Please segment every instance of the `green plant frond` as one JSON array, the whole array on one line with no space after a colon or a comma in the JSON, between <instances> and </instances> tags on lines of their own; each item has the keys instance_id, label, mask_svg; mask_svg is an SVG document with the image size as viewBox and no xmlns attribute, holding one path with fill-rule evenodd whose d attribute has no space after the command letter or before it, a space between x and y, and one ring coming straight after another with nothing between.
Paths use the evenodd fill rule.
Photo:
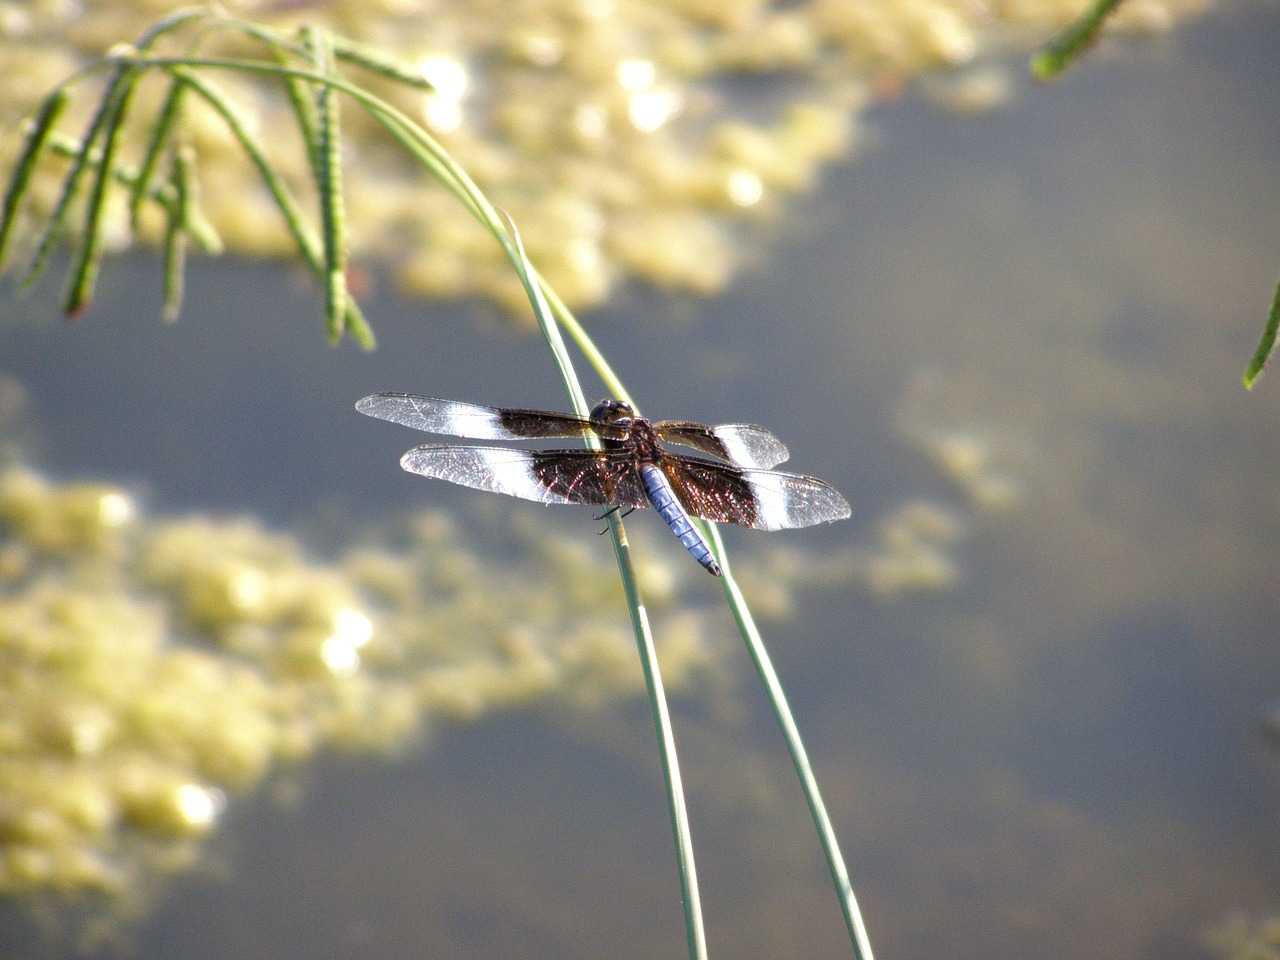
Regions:
<instances>
[{"instance_id":1,"label":"green plant frond","mask_svg":"<svg viewBox=\"0 0 1280 960\"><path fill-rule=\"evenodd\" d=\"M1276 347L1278 334L1280 336L1280 286L1278 284L1263 332L1243 378L1244 385L1247 389L1251 389L1269 361Z\"/></svg>"},{"instance_id":2,"label":"green plant frond","mask_svg":"<svg viewBox=\"0 0 1280 960\"><path fill-rule=\"evenodd\" d=\"M179 9L158 21L140 36L136 45L139 50L149 50L160 37L173 32L189 23L198 20L208 20L213 14L213 9L206 5L195 5Z\"/></svg>"},{"instance_id":3,"label":"green plant frond","mask_svg":"<svg viewBox=\"0 0 1280 960\"><path fill-rule=\"evenodd\" d=\"M104 228L103 213L108 197L108 187L119 143L122 124L139 78L137 71L125 67L114 84L103 111L101 156L96 164L85 164L93 176L78 250L73 258L69 273L70 279L64 301L64 313L70 317L78 316L91 300L101 260Z\"/></svg>"},{"instance_id":4,"label":"green plant frond","mask_svg":"<svg viewBox=\"0 0 1280 960\"><path fill-rule=\"evenodd\" d=\"M343 62L357 67L400 85L423 91L431 91L435 89L434 85L415 68L402 64L382 54L378 51L352 40L335 35L332 39L334 56Z\"/></svg>"},{"instance_id":5,"label":"green plant frond","mask_svg":"<svg viewBox=\"0 0 1280 960\"><path fill-rule=\"evenodd\" d=\"M328 33L335 59L386 79L395 84L423 91L431 91L435 87L419 70L362 43L336 34ZM297 41L297 33L291 38L277 31L249 21L226 18L218 21L217 26L226 30L232 30L260 41L278 55L288 54L308 64L312 59ZM315 31L319 28L302 28Z\"/></svg>"},{"instance_id":6,"label":"green plant frond","mask_svg":"<svg viewBox=\"0 0 1280 960\"><path fill-rule=\"evenodd\" d=\"M186 231L206 255L213 256L220 256L225 250L225 246L215 227L205 218L197 203L192 203L184 222Z\"/></svg>"},{"instance_id":7,"label":"green plant frond","mask_svg":"<svg viewBox=\"0 0 1280 960\"><path fill-rule=\"evenodd\" d=\"M180 313L184 294L185 276L186 243L188 235L187 223L192 205L192 195L195 188L191 168L193 162L189 148L174 147L170 151L173 190L175 194L175 203L168 209L164 239L164 295L163 318L166 322L176 322Z\"/></svg>"},{"instance_id":8,"label":"green plant frond","mask_svg":"<svg viewBox=\"0 0 1280 960\"><path fill-rule=\"evenodd\" d=\"M134 78L133 69L123 64L117 64L75 154L71 166L64 179L61 191L36 248L36 252L22 282L22 288L26 289L33 285L42 274L62 232L73 201L79 189L81 177L91 167L90 158L99 139L118 112L125 84L131 86Z\"/></svg>"},{"instance_id":9,"label":"green plant frond","mask_svg":"<svg viewBox=\"0 0 1280 960\"><path fill-rule=\"evenodd\" d=\"M186 87L180 78L171 78L169 89L150 134L144 154L132 183L129 206L131 228L137 230L142 202L148 198L150 185L158 164L176 129Z\"/></svg>"},{"instance_id":10,"label":"green plant frond","mask_svg":"<svg viewBox=\"0 0 1280 960\"><path fill-rule=\"evenodd\" d=\"M62 225L79 188L80 179L87 171L92 178L78 245L72 255L63 307L65 313L72 317L79 315L91 301L103 253L104 211L106 206L124 119L143 71L130 62L131 55L148 51L160 37L205 14L200 8L186 8L161 20L141 36L135 48L121 47L112 51L104 61L115 65L98 109L65 181L63 190L23 285L27 288L39 278L62 231ZM178 108L175 102L167 115L162 113L154 139L158 150ZM132 195L137 203L146 193L148 175L139 175ZM92 160L99 139L102 144L97 162Z\"/></svg>"},{"instance_id":11,"label":"green plant frond","mask_svg":"<svg viewBox=\"0 0 1280 960\"><path fill-rule=\"evenodd\" d=\"M0 271L4 268L19 208L31 181L32 174L46 147L52 138L54 127L69 103L70 95L65 88L59 87L42 101L30 125L24 145L18 157L0 208Z\"/></svg>"},{"instance_id":12,"label":"green plant frond","mask_svg":"<svg viewBox=\"0 0 1280 960\"><path fill-rule=\"evenodd\" d=\"M376 348L376 338L372 328L365 317L357 301L352 296L348 295L344 311L344 328L351 333L358 345L367 350L372 350Z\"/></svg>"},{"instance_id":13,"label":"green plant frond","mask_svg":"<svg viewBox=\"0 0 1280 960\"><path fill-rule=\"evenodd\" d=\"M340 118L337 94L328 83L316 87L315 95L317 127L315 132L314 147L310 150L320 207L324 256L326 317L330 340L335 343L340 339L345 328L346 313L345 308L349 296L346 284L346 221L342 190L340 147ZM311 54L315 71L326 77L331 76L334 64L332 45L326 32L304 28L303 43Z\"/></svg>"},{"instance_id":14,"label":"green plant frond","mask_svg":"<svg viewBox=\"0 0 1280 960\"><path fill-rule=\"evenodd\" d=\"M325 74L263 62L213 59L161 57L121 53L116 54L118 64L137 70L164 69L211 106L226 124L255 167L286 221L295 242L306 263L329 290L339 286L328 269L322 242L309 228L293 195L277 173L229 99L195 72L201 68L224 69L299 80L348 95L358 102L425 166L430 174L442 182L489 231L505 245L505 233L494 212L470 178L420 126L375 96L333 74ZM82 167L93 157L92 151L80 150L67 184L77 185ZM54 242L54 233L47 233L41 248L44 252L38 264L41 270ZM367 342L368 328L362 318L356 321L366 335L360 339ZM344 306L344 326L356 311ZM336 194L327 193L330 211ZM68 203L72 193L64 191ZM333 150L339 146L334 137Z\"/></svg>"},{"instance_id":15,"label":"green plant frond","mask_svg":"<svg viewBox=\"0 0 1280 960\"><path fill-rule=\"evenodd\" d=\"M204 252L210 255L219 255L224 251L224 246L215 228L202 215L197 205L193 204L188 212L187 231ZM167 220L171 215L177 199L172 181L156 181L153 173L152 180L146 188L146 197L161 208ZM81 151L81 142L64 135L54 134L48 138L47 149L52 153L71 159L77 158ZM113 180L133 190L138 182L138 175L128 168L117 164L112 167L110 174ZM88 168L96 172L101 165L102 153L98 148L89 152L86 161Z\"/></svg>"},{"instance_id":16,"label":"green plant frond","mask_svg":"<svg viewBox=\"0 0 1280 960\"><path fill-rule=\"evenodd\" d=\"M316 87L302 78L290 75L285 78L285 88L298 123L301 138L308 155L308 164L314 176L319 169L321 161L318 155L319 134L318 130L320 123L317 113L317 103L314 94ZM309 55L309 49L306 45L306 35L315 31L305 31L302 51L276 46L271 47L273 56L282 67L288 67L291 60L303 54L309 67L315 68L314 57ZM327 74L331 71L320 69L318 73Z\"/></svg>"},{"instance_id":17,"label":"green plant frond","mask_svg":"<svg viewBox=\"0 0 1280 960\"><path fill-rule=\"evenodd\" d=\"M158 202L165 216L166 290L175 291L173 271L186 259L178 255L180 234L192 237L206 252L221 252L222 242L189 195L180 215L176 173L166 180L156 177L163 156L177 147L182 115L192 91L222 119L259 173L289 229L301 256L319 279L325 292L327 325L333 341L348 330L366 348L374 344L372 329L348 291L346 276L348 242L341 184L341 130L337 94L356 91L333 71L340 60L420 89L427 85L420 75L354 43L336 43L326 31L305 29L290 35L229 20L207 8L191 7L173 13L144 33L134 46L117 46L108 57L77 72L41 103L7 185L0 215L0 266L10 247L18 213L42 156L51 149L72 159L53 208L35 243L35 252L21 283L27 289L44 273L55 245L67 235L66 220L88 177L85 217L73 248L65 305L72 314L84 308L91 298L103 250L104 211L112 183L127 185L129 224L136 230L144 201ZM206 37L211 29L235 29L268 44L277 62L220 62L208 65L284 78L299 121L319 196L318 231L308 225L301 208L229 98L196 72L204 65L196 56L159 58L150 53L157 41L195 22ZM123 136L121 125L138 78L153 69L169 75L170 86L148 134L136 169L116 162ZM111 71L99 103L82 138L73 140L53 133L77 83L104 70ZM366 94L363 105L376 110L377 99ZM178 301L166 295L167 314Z\"/></svg>"},{"instance_id":18,"label":"green plant frond","mask_svg":"<svg viewBox=\"0 0 1280 960\"><path fill-rule=\"evenodd\" d=\"M1095 0L1090 7L1042 46L1032 59L1030 65L1031 73L1037 80L1046 81L1054 78L1077 59L1096 39L1106 19L1119 5L1122 0Z\"/></svg>"},{"instance_id":19,"label":"green plant frond","mask_svg":"<svg viewBox=\"0 0 1280 960\"><path fill-rule=\"evenodd\" d=\"M264 150L228 98L186 66L174 66L174 72L219 115L257 170L278 208L281 212L302 255L310 268L319 276L323 269L320 243L306 225L299 206L282 178L277 175Z\"/></svg>"}]
</instances>

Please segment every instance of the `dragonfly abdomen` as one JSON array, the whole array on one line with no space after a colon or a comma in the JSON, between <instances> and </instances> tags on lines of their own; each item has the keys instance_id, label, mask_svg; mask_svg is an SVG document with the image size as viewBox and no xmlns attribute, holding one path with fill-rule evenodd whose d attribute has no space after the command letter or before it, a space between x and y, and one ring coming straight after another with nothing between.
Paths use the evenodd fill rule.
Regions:
<instances>
[{"instance_id":1,"label":"dragonfly abdomen","mask_svg":"<svg viewBox=\"0 0 1280 960\"><path fill-rule=\"evenodd\" d=\"M693 525L686 511L676 497L668 479L659 466L651 463L641 463L639 467L642 482L646 493L651 503L688 551L713 575L721 576L722 572L705 539Z\"/></svg>"}]
</instances>

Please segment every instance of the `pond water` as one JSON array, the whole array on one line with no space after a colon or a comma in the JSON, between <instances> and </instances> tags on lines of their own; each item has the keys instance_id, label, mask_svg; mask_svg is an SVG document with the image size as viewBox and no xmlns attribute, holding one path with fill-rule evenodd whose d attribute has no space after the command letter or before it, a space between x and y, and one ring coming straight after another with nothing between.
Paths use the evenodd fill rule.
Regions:
<instances>
[{"instance_id":1,"label":"pond water","mask_svg":"<svg viewBox=\"0 0 1280 960\"><path fill-rule=\"evenodd\" d=\"M844 563L860 573L825 578L763 627L809 745L879 957L1168 959L1228 955L1205 941L1234 920L1280 915L1280 752L1263 725L1279 694L1280 387L1266 375L1251 394L1239 385L1280 269L1280 14L1262 5L1220 10L1166 38L1105 48L1054 86L1025 88L994 112L958 117L909 96L871 111L874 142L794 206L729 291L705 303L632 289L584 319L649 416L766 423L791 446L793 469L828 479L854 504L850 522L776 536L725 531L740 565ZM676 875L650 720L634 695L599 703L564 692L470 720L440 720L392 760L331 752L232 802L199 870L168 881L109 954L188 958L679 956L684 947ZM306 529L317 554L341 552L345 538L430 504L460 517L480 556L507 563L485 534L512 522L579 536L591 565L613 563L586 512L500 502L401 474L395 459L419 437L357 416L351 403L370 391L403 390L494 404L564 407L540 344L474 308L404 301L381 282L364 304L381 342L377 353L324 346L315 294L290 271L228 262L196 269L181 323L159 325L156 266L140 257L110 265L95 310L67 326L38 298L0 336L0 370L23 382L35 420L27 456L52 477L89 477L134 488L155 514L254 514L269 526ZM801 797L743 651L718 645L715 683L682 685L675 709L712 956L847 956L843 927ZM668 553L684 601L716 623L719 589L690 559ZM12 915L10 956L61 955L68 943ZM905 544L922 549L936 577L893 576ZM642 548L664 549L654 516L627 520Z\"/></svg>"}]
</instances>

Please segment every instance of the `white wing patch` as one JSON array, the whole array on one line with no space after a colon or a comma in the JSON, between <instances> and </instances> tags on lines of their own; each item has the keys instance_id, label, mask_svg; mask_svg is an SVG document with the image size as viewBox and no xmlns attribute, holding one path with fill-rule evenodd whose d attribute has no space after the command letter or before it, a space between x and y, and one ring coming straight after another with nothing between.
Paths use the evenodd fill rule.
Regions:
<instances>
[{"instance_id":1,"label":"white wing patch","mask_svg":"<svg viewBox=\"0 0 1280 960\"><path fill-rule=\"evenodd\" d=\"M575 501L548 489L535 471L531 454L527 451L496 447L441 445L426 445L409 450L400 460L401 466L407 471L477 489L547 504L571 504Z\"/></svg>"},{"instance_id":2,"label":"white wing patch","mask_svg":"<svg viewBox=\"0 0 1280 960\"><path fill-rule=\"evenodd\" d=\"M745 476L748 480L755 498L756 520L752 525L755 529L768 530L790 529L843 519L850 516L851 508L843 496L831 486L814 478L772 471L746 471Z\"/></svg>"},{"instance_id":3,"label":"white wing patch","mask_svg":"<svg viewBox=\"0 0 1280 960\"><path fill-rule=\"evenodd\" d=\"M356 403L356 409L363 414L426 432L460 436L478 439L515 439L513 435L502 427L493 408L456 401L436 400L432 398L401 394L384 393L366 397Z\"/></svg>"},{"instance_id":4,"label":"white wing patch","mask_svg":"<svg viewBox=\"0 0 1280 960\"><path fill-rule=\"evenodd\" d=\"M771 433L763 428L748 424L728 424L715 426L711 432L723 443L730 458L734 463L745 466L770 468L787 460L789 456L786 446Z\"/></svg>"}]
</instances>

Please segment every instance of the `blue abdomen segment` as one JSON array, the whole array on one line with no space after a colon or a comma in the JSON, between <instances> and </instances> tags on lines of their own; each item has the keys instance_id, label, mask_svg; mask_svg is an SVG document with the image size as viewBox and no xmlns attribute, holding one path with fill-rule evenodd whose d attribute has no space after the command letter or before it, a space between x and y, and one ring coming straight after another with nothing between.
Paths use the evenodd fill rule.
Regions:
<instances>
[{"instance_id":1,"label":"blue abdomen segment","mask_svg":"<svg viewBox=\"0 0 1280 960\"><path fill-rule=\"evenodd\" d=\"M720 566L711 553L709 546L697 529L693 526L687 513L676 497L668 479L659 466L649 463L641 463L640 468L641 480L649 500L688 551L712 574L718 576L723 575Z\"/></svg>"}]
</instances>

